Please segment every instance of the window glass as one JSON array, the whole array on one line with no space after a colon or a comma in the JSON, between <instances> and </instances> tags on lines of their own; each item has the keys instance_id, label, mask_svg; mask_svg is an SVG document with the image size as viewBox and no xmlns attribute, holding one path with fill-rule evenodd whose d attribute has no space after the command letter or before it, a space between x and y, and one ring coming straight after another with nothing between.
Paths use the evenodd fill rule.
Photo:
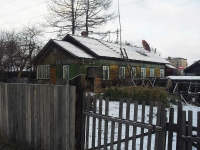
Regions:
<instances>
[{"instance_id":1,"label":"window glass","mask_svg":"<svg viewBox=\"0 0 200 150\"><path fill-rule=\"evenodd\" d=\"M136 67L132 67L131 76L131 78L135 78L136 76Z\"/></svg>"},{"instance_id":2,"label":"window glass","mask_svg":"<svg viewBox=\"0 0 200 150\"><path fill-rule=\"evenodd\" d=\"M69 65L64 65L63 68L63 79L69 79Z\"/></svg>"},{"instance_id":3,"label":"window glass","mask_svg":"<svg viewBox=\"0 0 200 150\"><path fill-rule=\"evenodd\" d=\"M146 76L146 68L142 67L141 70L141 78L145 78Z\"/></svg>"},{"instance_id":4,"label":"window glass","mask_svg":"<svg viewBox=\"0 0 200 150\"><path fill-rule=\"evenodd\" d=\"M154 68L150 68L150 77L154 77Z\"/></svg>"},{"instance_id":5,"label":"window glass","mask_svg":"<svg viewBox=\"0 0 200 150\"><path fill-rule=\"evenodd\" d=\"M109 66L103 66L103 80L109 80Z\"/></svg>"},{"instance_id":6,"label":"window glass","mask_svg":"<svg viewBox=\"0 0 200 150\"><path fill-rule=\"evenodd\" d=\"M125 77L125 67L119 67L119 77L120 79L124 79Z\"/></svg>"},{"instance_id":7,"label":"window glass","mask_svg":"<svg viewBox=\"0 0 200 150\"><path fill-rule=\"evenodd\" d=\"M160 77L164 77L164 69L160 69Z\"/></svg>"},{"instance_id":8,"label":"window glass","mask_svg":"<svg viewBox=\"0 0 200 150\"><path fill-rule=\"evenodd\" d=\"M41 66L37 66L37 79L49 79L50 77L50 66L48 65L39 65Z\"/></svg>"}]
</instances>

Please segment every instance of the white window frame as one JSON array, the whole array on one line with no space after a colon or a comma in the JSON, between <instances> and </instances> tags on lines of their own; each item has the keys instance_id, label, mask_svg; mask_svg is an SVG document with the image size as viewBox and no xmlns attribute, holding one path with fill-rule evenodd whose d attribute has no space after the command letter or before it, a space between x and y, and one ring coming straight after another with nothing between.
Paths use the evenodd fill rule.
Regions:
<instances>
[{"instance_id":1,"label":"white window frame","mask_svg":"<svg viewBox=\"0 0 200 150\"><path fill-rule=\"evenodd\" d=\"M160 77L164 77L164 69L160 69Z\"/></svg>"},{"instance_id":2,"label":"white window frame","mask_svg":"<svg viewBox=\"0 0 200 150\"><path fill-rule=\"evenodd\" d=\"M109 66L103 66L103 75L102 79L105 80L109 80L110 76Z\"/></svg>"},{"instance_id":3,"label":"white window frame","mask_svg":"<svg viewBox=\"0 0 200 150\"><path fill-rule=\"evenodd\" d=\"M37 79L50 79L50 65L38 65L37 68Z\"/></svg>"},{"instance_id":4,"label":"white window frame","mask_svg":"<svg viewBox=\"0 0 200 150\"><path fill-rule=\"evenodd\" d=\"M146 76L146 68L145 67L141 67L141 78L145 78Z\"/></svg>"},{"instance_id":5,"label":"white window frame","mask_svg":"<svg viewBox=\"0 0 200 150\"><path fill-rule=\"evenodd\" d=\"M150 77L155 77L155 69L154 68L150 68Z\"/></svg>"},{"instance_id":6,"label":"white window frame","mask_svg":"<svg viewBox=\"0 0 200 150\"><path fill-rule=\"evenodd\" d=\"M131 76L131 78L134 78L138 75L136 74L137 70L136 67L132 67ZM132 73L132 71L133 71L133 72Z\"/></svg>"},{"instance_id":7,"label":"white window frame","mask_svg":"<svg viewBox=\"0 0 200 150\"><path fill-rule=\"evenodd\" d=\"M63 65L63 79L69 79L69 65Z\"/></svg>"},{"instance_id":8,"label":"white window frame","mask_svg":"<svg viewBox=\"0 0 200 150\"><path fill-rule=\"evenodd\" d=\"M125 67L121 66L119 68L119 77L120 79L124 79L125 77Z\"/></svg>"}]
</instances>

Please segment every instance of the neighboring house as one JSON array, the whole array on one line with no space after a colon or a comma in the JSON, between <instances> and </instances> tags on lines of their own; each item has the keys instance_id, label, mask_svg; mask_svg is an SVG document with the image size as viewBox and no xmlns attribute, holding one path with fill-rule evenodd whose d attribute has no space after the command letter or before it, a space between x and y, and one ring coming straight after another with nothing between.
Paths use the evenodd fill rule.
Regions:
<instances>
[{"instance_id":1,"label":"neighboring house","mask_svg":"<svg viewBox=\"0 0 200 150\"><path fill-rule=\"evenodd\" d=\"M184 72L186 76L200 76L200 60L197 61L188 67L184 69Z\"/></svg>"},{"instance_id":2,"label":"neighboring house","mask_svg":"<svg viewBox=\"0 0 200 150\"><path fill-rule=\"evenodd\" d=\"M174 75L178 75L179 76L183 75L183 71L186 67L187 69L188 62L187 64L187 59L179 57L169 57L165 59L170 62L176 69L174 69L173 74Z\"/></svg>"},{"instance_id":3,"label":"neighboring house","mask_svg":"<svg viewBox=\"0 0 200 150\"><path fill-rule=\"evenodd\" d=\"M87 37L70 35L69 34L60 41L56 40L50 40L39 53L35 58L34 61L35 66L37 66L37 79L38 83L45 84L68 84L68 81L74 77L80 74L85 74L86 78L86 87L92 90L92 91L101 92L101 88L115 84L117 81L132 77L136 78L153 77L165 77L166 69L167 68L172 70L173 66L170 65L169 62L159 56L155 53L152 53L141 48L133 47L134 46L123 45L122 48L125 48L134 74L129 75L128 69L125 63L122 58L120 50L120 45Z\"/></svg>"}]
</instances>

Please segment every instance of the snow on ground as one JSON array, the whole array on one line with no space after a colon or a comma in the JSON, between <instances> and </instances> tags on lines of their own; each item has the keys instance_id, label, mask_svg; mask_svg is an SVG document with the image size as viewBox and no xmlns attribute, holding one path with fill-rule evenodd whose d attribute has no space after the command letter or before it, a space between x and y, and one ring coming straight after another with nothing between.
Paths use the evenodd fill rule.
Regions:
<instances>
[{"instance_id":1,"label":"snow on ground","mask_svg":"<svg viewBox=\"0 0 200 150\"><path fill-rule=\"evenodd\" d=\"M109 104L109 116L118 117L119 115L119 102L117 101L110 101ZM187 110L185 111L192 110L193 112L193 126L197 126L197 112L200 111L200 108L196 106L190 105L183 105L183 110ZM91 148L92 144L92 124L93 120L91 116L90 119L90 124L89 131L90 129L89 138L89 148ZM148 123L149 121L149 106L145 106L145 123ZM157 107L155 105L153 108L153 124L156 124ZM101 140L102 145L104 142L104 120L102 120ZM138 121L141 121L142 111L142 105L138 105ZM130 120L133 120L134 112L134 104L131 104L130 107ZM108 122L108 137L107 142L110 143L111 129L111 122ZM175 124L177 121L177 112L178 108L176 105L172 105L172 106L174 109L174 115L175 113L174 120ZM115 123L115 130L114 141L117 141L118 135L118 123ZM98 139L98 119L96 119L96 138L95 138L96 145L97 147ZM123 106L123 119L127 118L126 117L126 104L124 101ZM124 125L122 125L122 137L120 138L124 139L125 138L125 134L126 126ZM147 135L144 139L143 150L147 149L147 142L148 138ZM154 149L155 139L155 135L152 135L151 146L152 144L151 148L152 150ZM136 150L140 149L140 139L139 137L136 141ZM176 142L175 144L176 139L176 135L174 132L173 141L173 149L176 149ZM133 129L131 126L129 129L129 135L130 137L133 133ZM102 113L105 114L105 102L103 99L103 108ZM131 150L132 148L132 141L129 141L129 149ZM137 134L140 134L141 131L140 128L137 128ZM123 142L121 145L121 149L123 150L125 146L125 145ZM97 100L97 114L98 112L99 100L98 102ZM166 108L167 112L167 117L169 114L169 108ZM114 145L114 149L117 149L117 145ZM145 129L144 132L146 132L149 130ZM193 150L197 149L193 147ZM110 149L110 147L107 148Z\"/></svg>"}]
</instances>

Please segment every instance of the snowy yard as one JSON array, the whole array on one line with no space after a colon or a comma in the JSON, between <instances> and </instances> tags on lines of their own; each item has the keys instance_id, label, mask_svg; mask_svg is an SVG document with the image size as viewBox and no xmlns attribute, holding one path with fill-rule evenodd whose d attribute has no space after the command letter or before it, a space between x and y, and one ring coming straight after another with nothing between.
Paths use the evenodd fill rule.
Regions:
<instances>
[{"instance_id":1,"label":"snowy yard","mask_svg":"<svg viewBox=\"0 0 200 150\"><path fill-rule=\"evenodd\" d=\"M109 104L109 116L118 117L119 115L119 102L115 101L110 101ZM187 111L192 110L193 112L193 126L197 126L197 112L200 111L200 108L196 106L190 105L183 105L183 110ZM90 119L90 124L89 131L90 129L89 136L89 148L91 148L92 142L92 124L93 120L91 116ZM149 106L145 106L145 123L149 123ZM152 121L155 126L156 123L157 107L153 107L153 119ZM101 140L102 145L104 142L104 125L105 121L103 119L102 121ZM138 119L139 123L141 121L142 111L142 105L138 105ZM108 137L107 142L110 143L111 129L111 124L112 124L109 120L108 125ZM97 147L98 141L98 125L99 121L100 120L96 119L96 136L95 141ZM133 120L134 112L134 104L131 104L130 107L130 120ZM174 108L174 121L176 124L177 120L177 111L178 107L175 105L170 106ZM117 141L118 135L118 123L115 123L115 130L114 141ZM148 136L145 136L144 139L143 148L144 150L148 148L147 147ZM126 104L124 101L123 106L123 119L127 118L126 117ZM151 148L152 150L154 149L155 139L155 134L153 134L152 137L151 144ZM126 125L122 125L122 139L125 139L125 135ZM173 149L176 149L176 142L175 144L176 139L176 135L174 132L173 139ZM136 150L140 149L140 139L139 137L136 141ZM129 130L129 136L132 136L133 132L133 127L130 127ZM102 104L103 102L103 107L102 114L105 114L105 102L103 99ZM129 149L132 149L132 140L130 140L128 145ZM99 109L99 102L97 99L97 114ZM137 134L140 134L141 130L141 128L137 128ZM125 146L125 145L123 142L121 145L121 149L123 150ZM167 112L167 116L169 116L169 108L166 108ZM115 144L113 149L117 149L117 144ZM146 132L149 130L145 129L144 132ZM197 149L193 147L193 150ZM108 148L109 149L110 149L109 145Z\"/></svg>"}]
</instances>

